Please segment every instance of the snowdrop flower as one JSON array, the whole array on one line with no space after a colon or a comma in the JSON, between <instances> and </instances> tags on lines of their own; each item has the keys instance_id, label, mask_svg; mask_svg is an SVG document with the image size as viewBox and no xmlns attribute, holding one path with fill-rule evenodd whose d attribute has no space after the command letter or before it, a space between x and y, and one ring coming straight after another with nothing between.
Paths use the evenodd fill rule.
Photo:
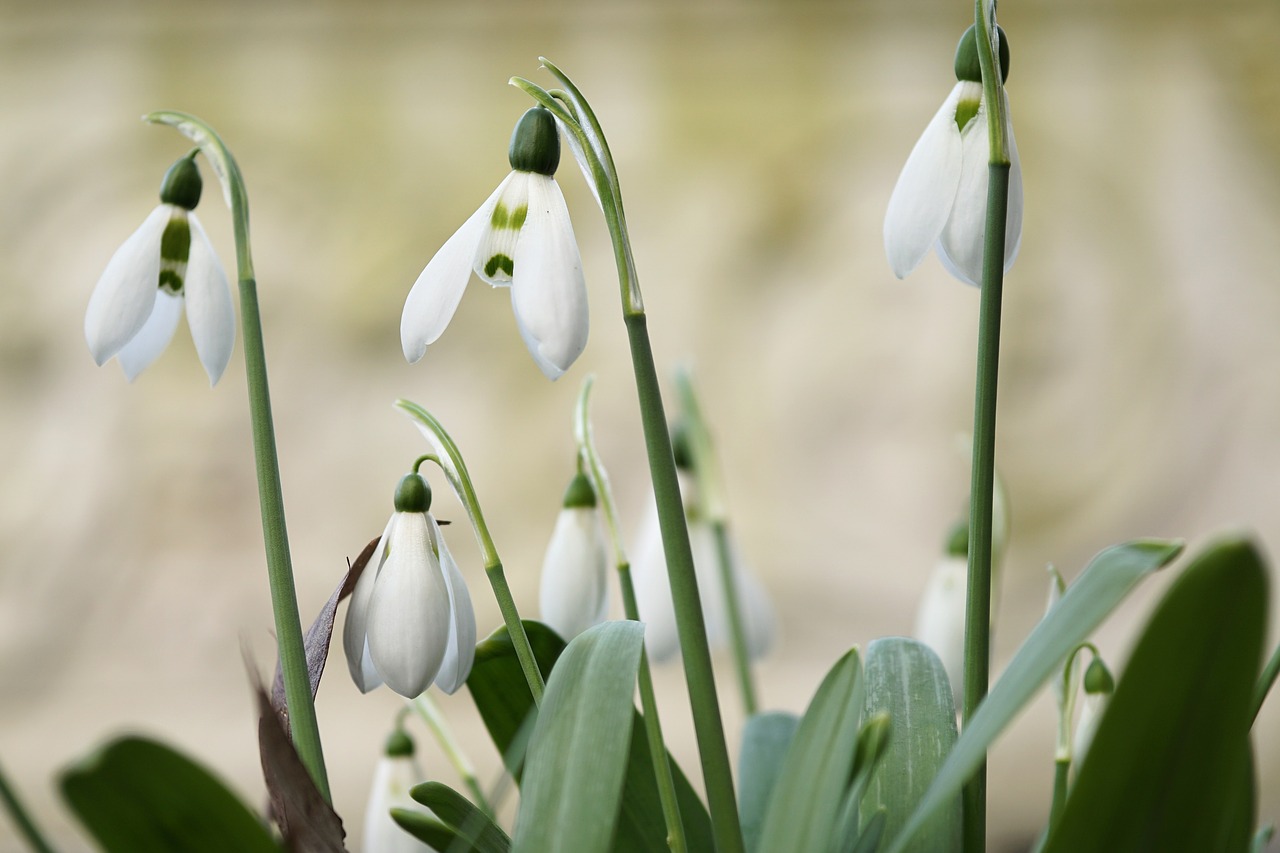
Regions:
<instances>
[{"instance_id":1,"label":"snowdrop flower","mask_svg":"<svg viewBox=\"0 0 1280 853\"><path fill-rule=\"evenodd\" d=\"M376 767L365 814L363 849L366 853L435 853L434 848L419 840L397 825L389 813L393 808L410 810L430 814L430 810L410 798L409 789L426 780L414 757L414 742L403 730L396 730L387 740L383 755Z\"/></svg>"},{"instance_id":2,"label":"snowdrop flower","mask_svg":"<svg viewBox=\"0 0 1280 853\"><path fill-rule=\"evenodd\" d=\"M540 605L542 619L567 641L605 619L608 607L608 556L595 493L587 477L579 472L569 485L544 559L541 578Z\"/></svg>"},{"instance_id":3,"label":"snowdrop flower","mask_svg":"<svg viewBox=\"0 0 1280 853\"><path fill-rule=\"evenodd\" d=\"M646 623L645 642L650 657L656 661L668 660L680 649L669 577L663 552L656 505L653 505L640 535L637 556L632 568L640 620ZM696 576L709 643L713 647L728 648L732 642L732 629L714 529L695 509L698 505L695 482L689 474L681 470L679 476ZM739 610L743 619L748 658L761 658L772 646L775 630L775 615L766 592L744 564L734 541L729 541L730 567L738 597Z\"/></svg>"},{"instance_id":4,"label":"snowdrop flower","mask_svg":"<svg viewBox=\"0 0 1280 853\"><path fill-rule=\"evenodd\" d=\"M383 683L402 696L413 699L434 683L451 695L465 682L473 663L476 637L475 617L465 582L443 539L437 522L429 512L431 492L425 480L415 472L402 477L395 496L395 511L353 592L344 627L344 649L352 678L361 692L368 692Z\"/></svg>"},{"instance_id":5,"label":"snowdrop flower","mask_svg":"<svg viewBox=\"0 0 1280 853\"><path fill-rule=\"evenodd\" d=\"M410 290L402 315L401 332L404 355L411 364L421 359L427 347L440 337L456 310L472 272L492 286L510 286L515 319L525 343L539 368L552 381L562 375L585 348L589 322L586 291L579 253L563 195L553 177L560 159L560 144L555 119L546 108L535 107L524 114L514 129L508 156L513 170L494 192L433 257Z\"/></svg>"},{"instance_id":6,"label":"snowdrop flower","mask_svg":"<svg viewBox=\"0 0 1280 853\"><path fill-rule=\"evenodd\" d=\"M918 608L914 636L933 650L942 662L948 677L954 701L959 708L963 694L964 646L967 588L967 535L957 544L955 535L946 554L937 564L922 596Z\"/></svg>"},{"instance_id":7,"label":"snowdrop flower","mask_svg":"<svg viewBox=\"0 0 1280 853\"><path fill-rule=\"evenodd\" d=\"M1095 656L1086 670L1084 677L1085 698L1077 725L1073 744L1075 760L1078 766L1083 760L1088 750L1111 695L1114 691L1114 679L1100 657Z\"/></svg>"},{"instance_id":8,"label":"snowdrop flower","mask_svg":"<svg viewBox=\"0 0 1280 853\"><path fill-rule=\"evenodd\" d=\"M989 139L974 27L970 27L959 43L955 64L957 83L912 150L892 194L885 219L884 234L886 252L895 275L901 279L914 270L933 246L945 268L955 277L973 286L981 283L988 186ZM1023 207L1022 182L1018 155L1011 125L1007 129L1010 167L1005 254L1005 270L1011 265L1019 249ZM1003 78L1007 78L1009 59L1004 31L998 29L999 55ZM1009 115L1006 97L1004 116Z\"/></svg>"},{"instance_id":9,"label":"snowdrop flower","mask_svg":"<svg viewBox=\"0 0 1280 853\"><path fill-rule=\"evenodd\" d=\"M212 385L218 381L229 361L235 335L235 318L226 276L194 211L201 195L202 183L193 153L177 161L165 175L160 194L161 202L110 259L90 298L85 320L85 336L92 355L98 366L116 356L130 382L159 355L174 335L185 301L188 322L196 350Z\"/></svg>"}]
</instances>

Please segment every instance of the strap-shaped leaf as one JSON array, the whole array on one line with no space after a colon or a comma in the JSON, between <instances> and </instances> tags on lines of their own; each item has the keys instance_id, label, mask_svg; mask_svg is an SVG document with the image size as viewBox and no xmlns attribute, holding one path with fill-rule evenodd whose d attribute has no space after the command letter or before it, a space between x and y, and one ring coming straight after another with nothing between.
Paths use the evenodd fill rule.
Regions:
<instances>
[{"instance_id":1,"label":"strap-shaped leaf","mask_svg":"<svg viewBox=\"0 0 1280 853\"><path fill-rule=\"evenodd\" d=\"M107 853L222 853L232 850L248 853L279 853L279 848L262 823L220 780L190 759L157 741L131 736L114 740L61 774L61 791L74 813Z\"/></svg>"},{"instance_id":2,"label":"strap-shaped leaf","mask_svg":"<svg viewBox=\"0 0 1280 853\"><path fill-rule=\"evenodd\" d=\"M845 654L824 678L796 730L771 797L757 848L762 853L811 853L832 847L845 793L851 778L864 701L864 685L859 658L856 649Z\"/></svg>"},{"instance_id":3,"label":"strap-shaped leaf","mask_svg":"<svg viewBox=\"0 0 1280 853\"><path fill-rule=\"evenodd\" d=\"M401 828L439 853L491 853L489 849L478 846L477 839L469 837L435 818L416 810L396 808L391 808L390 813L392 818Z\"/></svg>"},{"instance_id":4,"label":"strap-shaped leaf","mask_svg":"<svg viewBox=\"0 0 1280 853\"><path fill-rule=\"evenodd\" d=\"M438 782L427 782L414 786L410 791L410 796L416 801L428 807L442 821L469 841L478 853L506 853L510 848L510 839L503 830L466 798L446 785Z\"/></svg>"},{"instance_id":5,"label":"strap-shaped leaf","mask_svg":"<svg viewBox=\"0 0 1280 853\"><path fill-rule=\"evenodd\" d=\"M604 853L609 850L619 810L635 714L633 700L643 641L643 624L617 620L592 627L570 642L551 673L528 747L519 812L516 819L514 849L523 853Z\"/></svg>"},{"instance_id":6,"label":"strap-shaped leaf","mask_svg":"<svg viewBox=\"0 0 1280 853\"><path fill-rule=\"evenodd\" d=\"M1098 554L1024 642L998 681L961 733L956 745L906 826L889 849L891 853L900 853L937 807L950 802L984 760L989 747L1056 670L1067 655L1094 632L1098 626L1143 578L1172 561L1182 551L1182 543L1156 540L1138 540L1109 548Z\"/></svg>"},{"instance_id":7,"label":"strap-shaped leaf","mask_svg":"<svg viewBox=\"0 0 1280 853\"><path fill-rule=\"evenodd\" d=\"M758 713L749 718L744 729L742 747L739 760L739 811L746 850L750 853L757 851L765 814L784 760L799 722L799 716L784 712Z\"/></svg>"},{"instance_id":8,"label":"strap-shaped leaf","mask_svg":"<svg viewBox=\"0 0 1280 853\"><path fill-rule=\"evenodd\" d=\"M880 810L884 811L883 839L890 841L897 835L930 785L955 743L957 735L953 700L945 667L931 649L916 640L895 637L875 640L867 648L865 671L867 716L888 712L890 719L889 745L873 776L860 806L864 825L869 823ZM960 850L962 842L962 805L958 795L932 815L905 849L912 851Z\"/></svg>"},{"instance_id":9,"label":"strap-shaped leaf","mask_svg":"<svg viewBox=\"0 0 1280 853\"><path fill-rule=\"evenodd\" d=\"M1262 658L1267 606L1266 572L1257 550L1246 540L1234 539L1219 542L1200 555L1168 590L1142 634L1102 718L1059 821L1051 829L1045 853L1089 850L1222 851L1233 836L1241 850L1248 834L1239 830L1241 785L1247 767L1253 691Z\"/></svg>"}]
</instances>

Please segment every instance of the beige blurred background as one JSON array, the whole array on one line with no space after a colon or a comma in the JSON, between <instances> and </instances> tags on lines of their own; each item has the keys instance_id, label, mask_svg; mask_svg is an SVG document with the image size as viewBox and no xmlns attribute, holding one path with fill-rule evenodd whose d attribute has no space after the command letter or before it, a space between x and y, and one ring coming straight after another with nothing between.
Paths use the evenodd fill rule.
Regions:
<instances>
[{"instance_id":1,"label":"beige blurred background","mask_svg":"<svg viewBox=\"0 0 1280 853\"><path fill-rule=\"evenodd\" d=\"M150 109L181 108L211 121L234 149L247 181L299 599L309 620L363 544L385 524L396 480L425 444L390 402L408 396L438 413L465 451L520 606L536 616L537 572L572 460L571 409L583 377L596 374L595 427L631 530L639 526L647 482L612 261L604 224L576 168L561 169L591 291L593 331L586 353L560 383L546 383L519 342L506 293L473 283L452 326L418 366L405 365L398 341L400 305L423 264L506 173L507 135L529 99L505 83L515 73L550 84L536 57L551 56L589 95L614 146L661 371L691 362L719 441L738 537L780 610L783 640L759 671L764 706L801 711L829 664L848 646L911 630L916 600L965 497L968 469L955 441L970 428L978 291L953 282L931 256L907 282L895 282L880 247L883 209L907 152L952 85L951 53L972 12L968 2L633 2L353 4L38 3L0 5L0 465L0 761L65 848L86 847L57 798L53 774L110 734L133 730L172 740L214 768L255 804L262 792L242 647L266 671L274 656L239 344L226 377L210 391L183 325L168 352L130 387L116 364L95 368L83 342L83 309L107 258L152 208L163 170L187 149L178 134L136 120ZM1195 546L1222 530L1249 529L1272 554L1280 547L1280 7L1274 2L1007 2L1001 13L1014 52L1009 88L1027 191L1022 255L1007 281L999 451L1015 514L997 642L998 669L1041 614L1048 561L1073 577L1102 546L1137 536L1184 536ZM330 775L355 850L376 751L399 704L387 690L359 696L337 651L317 701ZM1042 698L996 746L990 771L993 851L1025 850L1048 811L1054 717ZM1263 820L1280 817L1280 704L1273 699L1258 723ZM697 770L681 674L659 670L665 725L686 770ZM1097 637L1117 665L1167 577L1148 584ZM441 702L487 780L498 765L465 692ZM467 530L448 531L476 598L482 635L500 623ZM209 172L201 216L226 265L234 259L228 216ZM727 664L721 686L730 738L740 736L742 719ZM457 781L423 734L423 759L434 776ZM456 501L439 487L437 514L462 520ZM0 851L20 849L7 820L0 820Z\"/></svg>"}]
</instances>

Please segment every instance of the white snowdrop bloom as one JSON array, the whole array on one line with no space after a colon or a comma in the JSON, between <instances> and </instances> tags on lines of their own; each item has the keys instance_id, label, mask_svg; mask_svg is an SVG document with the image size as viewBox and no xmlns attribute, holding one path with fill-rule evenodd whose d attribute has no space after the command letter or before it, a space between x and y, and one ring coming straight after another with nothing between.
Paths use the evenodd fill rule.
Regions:
<instances>
[{"instance_id":1,"label":"white snowdrop bloom","mask_svg":"<svg viewBox=\"0 0 1280 853\"><path fill-rule=\"evenodd\" d=\"M540 609L542 620L567 641L606 619L609 601L608 574L608 554L594 490L586 476L579 472L569 485L543 562L540 591Z\"/></svg>"},{"instance_id":2,"label":"white snowdrop bloom","mask_svg":"<svg viewBox=\"0 0 1280 853\"><path fill-rule=\"evenodd\" d=\"M656 506L652 505L638 541L637 557L632 567L639 617L646 624L645 641L650 658L658 662L671 658L680 648L669 577L663 551ZM694 481L685 473L680 471L680 482L696 576L709 643L712 648L728 648L733 643L726 588L722 576L715 531L711 525L694 511L697 506ZM730 569L744 626L748 658L758 659L768 652L774 642L775 617L772 605L763 587L746 566L734 541L729 539Z\"/></svg>"},{"instance_id":3,"label":"white snowdrop bloom","mask_svg":"<svg viewBox=\"0 0 1280 853\"><path fill-rule=\"evenodd\" d=\"M451 695L465 682L473 663L476 640L475 615L465 582L447 547L437 523L428 511L432 494L425 480L415 472L402 478L396 492L394 513L352 593L344 627L343 644L351 676L361 692L368 692L383 683L402 696L413 699L434 683Z\"/></svg>"},{"instance_id":4,"label":"white snowdrop bloom","mask_svg":"<svg viewBox=\"0 0 1280 853\"><path fill-rule=\"evenodd\" d=\"M406 299L401 322L402 345L406 359L415 364L444 331L455 312L472 272L492 286L510 286L515 318L525 344L541 371L552 381L564 373L585 348L589 324L587 297L579 252L562 193L553 176L559 163L560 145L555 119L544 107L534 107L521 118L514 131L508 156L513 169L499 187L439 250L419 276Z\"/></svg>"},{"instance_id":5,"label":"white snowdrop bloom","mask_svg":"<svg viewBox=\"0 0 1280 853\"><path fill-rule=\"evenodd\" d=\"M203 185L192 154L176 162L165 176L160 195L161 202L110 259L92 294L85 317L85 336L92 355L98 366L116 357L130 382L160 355L175 333L184 305L194 345L211 384L216 384L228 364L235 337L235 317L226 276L194 211Z\"/></svg>"},{"instance_id":6,"label":"white snowdrop bloom","mask_svg":"<svg viewBox=\"0 0 1280 853\"><path fill-rule=\"evenodd\" d=\"M1084 760L1105 709L1115 688L1113 676L1100 657L1095 656L1086 670L1084 677L1085 697L1077 723L1073 743L1074 757L1077 767Z\"/></svg>"},{"instance_id":7,"label":"white snowdrop bloom","mask_svg":"<svg viewBox=\"0 0 1280 853\"><path fill-rule=\"evenodd\" d=\"M431 814L430 810L412 799L409 792L412 787L426 780L414 757L414 743L404 731L397 730L389 737L382 756L376 766L364 818L363 853L435 853L435 848L419 840L396 824L390 813L393 808Z\"/></svg>"},{"instance_id":8,"label":"white snowdrop bloom","mask_svg":"<svg viewBox=\"0 0 1280 853\"><path fill-rule=\"evenodd\" d=\"M987 203L990 144L974 31L971 26L959 43L955 65L958 82L926 128L907 159L889 202L884 225L885 249L896 277L904 278L917 267L931 248L935 248L944 267L959 280L977 286L981 281ZM1006 125L1010 165L1004 269L1011 267L1020 246L1023 206L1023 195L1020 165L1011 123ZM998 30L1001 77L1007 77L1009 65L1007 43L1002 30ZM1004 115L1008 121L1009 111L1004 89Z\"/></svg>"},{"instance_id":9,"label":"white snowdrop bloom","mask_svg":"<svg viewBox=\"0 0 1280 853\"><path fill-rule=\"evenodd\" d=\"M962 549L959 554L950 553L938 562L920 599L914 633L915 638L926 644L939 656L948 676L954 701L959 708L963 696L965 623L967 590L967 555Z\"/></svg>"}]
</instances>

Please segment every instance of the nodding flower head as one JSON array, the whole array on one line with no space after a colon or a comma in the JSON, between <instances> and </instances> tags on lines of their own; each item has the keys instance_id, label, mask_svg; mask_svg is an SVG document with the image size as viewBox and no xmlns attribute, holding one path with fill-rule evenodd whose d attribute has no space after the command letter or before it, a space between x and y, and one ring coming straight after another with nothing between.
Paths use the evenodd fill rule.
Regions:
<instances>
[{"instance_id":1,"label":"nodding flower head","mask_svg":"<svg viewBox=\"0 0 1280 853\"><path fill-rule=\"evenodd\" d=\"M540 593L540 610L543 621L568 640L605 619L608 608L608 555L595 493L587 476L578 472L568 487L543 563Z\"/></svg>"}]
</instances>

